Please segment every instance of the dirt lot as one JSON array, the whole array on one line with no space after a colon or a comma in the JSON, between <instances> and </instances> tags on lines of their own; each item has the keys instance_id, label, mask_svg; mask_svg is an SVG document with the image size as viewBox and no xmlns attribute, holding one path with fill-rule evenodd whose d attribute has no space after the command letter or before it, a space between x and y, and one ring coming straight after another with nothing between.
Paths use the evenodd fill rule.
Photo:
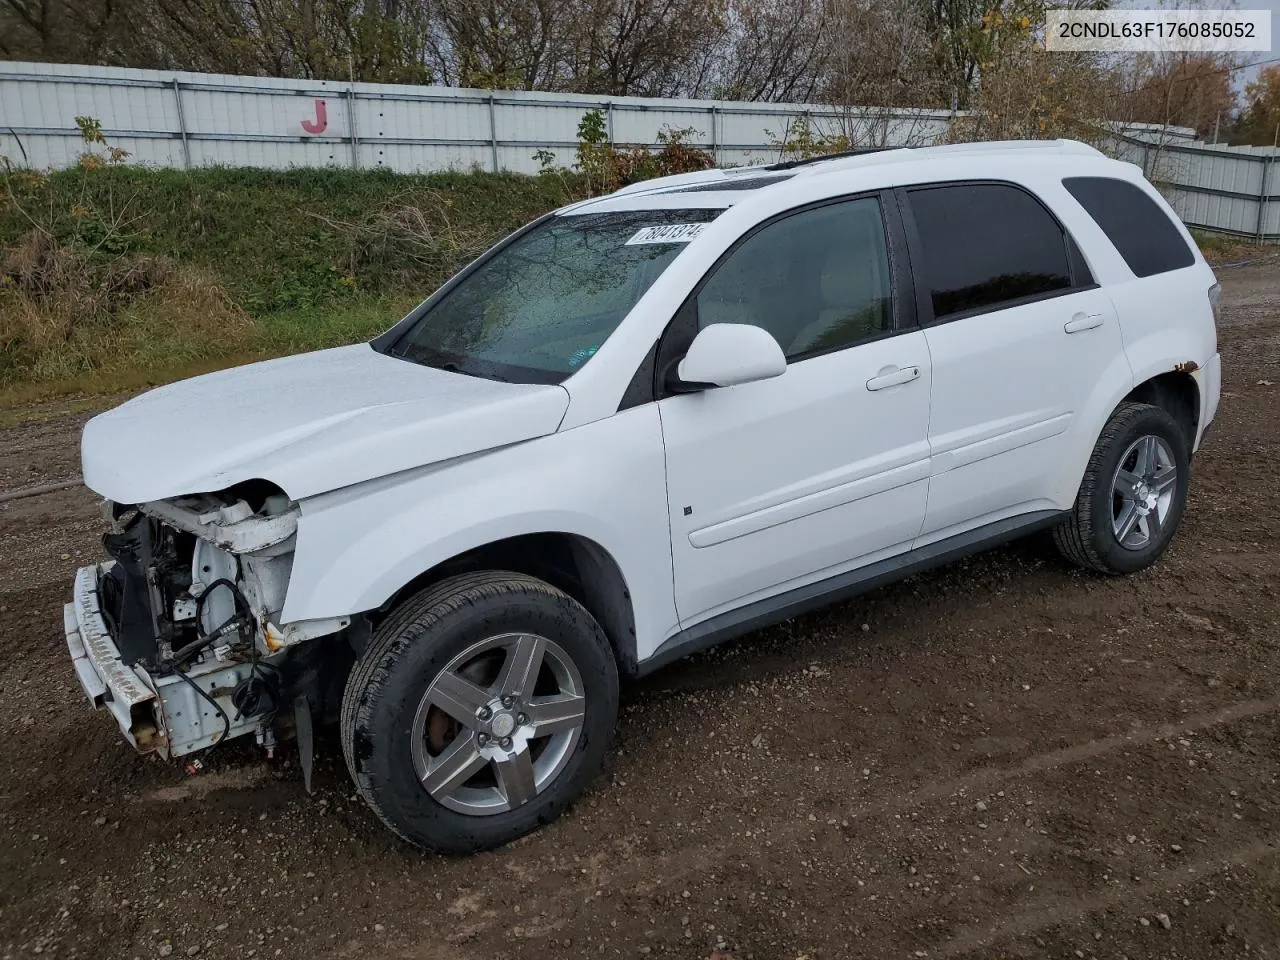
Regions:
<instances>
[{"instance_id":1,"label":"dirt lot","mask_svg":"<svg viewBox=\"0 0 1280 960\"><path fill-rule=\"evenodd\" d=\"M133 754L106 716L89 712L67 661L60 611L74 567L98 556L95 499L81 488L0 504L0 957L381 957L418 958L710 956L718 949L736 958L1093 957L1280 957L1280 487L1280 264L1223 270L1229 320L1221 334L1226 374L1223 410L1196 465L1189 512L1171 554L1151 572L1109 581L1070 570L1039 543L1022 543L750 637L721 651L671 667L625 691L618 750L607 774L564 820L500 852L468 858L424 857L393 841L354 797L333 737L324 739L315 795L304 794L296 766L232 746L197 778ZM78 414L49 416L0 430L0 491L75 477Z\"/></svg>"}]
</instances>

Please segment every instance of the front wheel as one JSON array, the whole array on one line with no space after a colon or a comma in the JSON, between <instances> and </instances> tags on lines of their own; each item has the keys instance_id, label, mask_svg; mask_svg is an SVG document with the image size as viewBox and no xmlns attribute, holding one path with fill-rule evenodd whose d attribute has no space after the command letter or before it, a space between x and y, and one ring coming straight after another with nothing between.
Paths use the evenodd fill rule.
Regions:
<instances>
[{"instance_id":1,"label":"front wheel","mask_svg":"<svg viewBox=\"0 0 1280 960\"><path fill-rule=\"evenodd\" d=\"M1151 405L1125 402L1116 409L1098 439L1070 516L1054 530L1054 540L1061 554L1078 565L1108 574L1127 574L1144 568L1154 563L1170 544L1185 509L1189 483L1189 455L1184 430L1162 409Z\"/></svg>"},{"instance_id":2,"label":"front wheel","mask_svg":"<svg viewBox=\"0 0 1280 960\"><path fill-rule=\"evenodd\" d=\"M591 615L573 599L543 581L515 573L491 571L449 578L409 599L380 626L349 678L344 696L341 733L346 762L361 794L386 825L412 844L440 852L467 852L500 846L557 817L599 770L611 736L618 706L618 672L606 638Z\"/></svg>"}]
</instances>

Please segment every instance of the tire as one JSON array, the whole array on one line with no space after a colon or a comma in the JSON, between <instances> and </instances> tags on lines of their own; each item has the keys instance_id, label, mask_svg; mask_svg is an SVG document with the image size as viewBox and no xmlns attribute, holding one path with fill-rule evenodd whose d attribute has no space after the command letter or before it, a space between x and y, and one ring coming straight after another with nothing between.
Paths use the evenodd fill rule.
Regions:
<instances>
[{"instance_id":1,"label":"tire","mask_svg":"<svg viewBox=\"0 0 1280 960\"><path fill-rule=\"evenodd\" d=\"M598 773L612 738L618 707L618 672L610 646L598 624L578 602L545 582L513 572L489 571L450 577L403 601L377 629L349 676L342 704L341 740L350 773L362 797L389 828L407 842L430 851L460 853L499 847L557 818ZM522 682L520 666L536 656L540 665ZM513 693L506 701L499 698L503 688Z\"/></svg>"},{"instance_id":2,"label":"tire","mask_svg":"<svg viewBox=\"0 0 1280 960\"><path fill-rule=\"evenodd\" d=\"M1146 404L1126 402L1119 405L1103 429L1092 454L1071 514L1053 532L1054 543L1065 558L1084 568L1111 575L1128 574L1151 566L1169 546L1185 509L1189 480L1189 451L1184 431L1164 409ZM1129 468L1144 467L1141 457L1154 451L1153 465L1141 478ZM1127 506L1133 506L1136 518L1127 513ZM1143 478L1140 488L1129 481ZM1118 472L1123 464L1126 468L1124 475ZM1171 467L1175 472L1171 477L1166 471Z\"/></svg>"}]
</instances>

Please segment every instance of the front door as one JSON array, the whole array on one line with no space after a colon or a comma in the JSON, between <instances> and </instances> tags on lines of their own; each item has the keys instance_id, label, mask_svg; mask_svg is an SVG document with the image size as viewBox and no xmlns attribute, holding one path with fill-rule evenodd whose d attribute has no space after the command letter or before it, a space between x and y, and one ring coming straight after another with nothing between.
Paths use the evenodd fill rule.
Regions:
<instances>
[{"instance_id":1,"label":"front door","mask_svg":"<svg viewBox=\"0 0 1280 960\"><path fill-rule=\"evenodd\" d=\"M787 214L750 233L709 275L692 301L697 326L728 322L756 324L775 336L789 360L785 374L769 380L664 397L659 403L665 445L676 603L683 626L907 549L920 529L925 510L928 471L929 355L923 332L895 320L895 284L880 197L870 196L833 202Z\"/></svg>"}]
</instances>

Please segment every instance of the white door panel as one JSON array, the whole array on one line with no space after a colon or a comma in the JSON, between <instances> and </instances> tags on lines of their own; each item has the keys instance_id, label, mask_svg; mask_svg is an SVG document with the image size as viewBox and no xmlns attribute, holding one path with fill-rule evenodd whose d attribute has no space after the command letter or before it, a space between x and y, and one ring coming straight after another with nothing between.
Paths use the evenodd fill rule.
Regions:
<instances>
[{"instance_id":1,"label":"white door panel","mask_svg":"<svg viewBox=\"0 0 1280 960\"><path fill-rule=\"evenodd\" d=\"M1071 414L1041 409L995 421L982 427L967 425L955 431L931 439L931 473L936 475L969 465L1060 434L1070 427Z\"/></svg>"},{"instance_id":2,"label":"white door panel","mask_svg":"<svg viewBox=\"0 0 1280 960\"><path fill-rule=\"evenodd\" d=\"M921 528L928 486L929 350L923 333L916 331L794 362L781 377L744 385L670 397L659 402L666 451L677 608L684 625L735 605L745 598L777 592L822 571L848 569L861 557L909 547ZM916 373L895 385L868 385L889 370L912 369Z\"/></svg>"},{"instance_id":3,"label":"white door panel","mask_svg":"<svg viewBox=\"0 0 1280 960\"><path fill-rule=\"evenodd\" d=\"M931 326L925 332L934 362L930 431L932 478L921 543L941 531L954 532L986 522L1018 505L1030 510L1068 506L1051 502L1069 455L1072 432L1080 428L1079 414L1123 346L1115 311L1107 295L1095 288ZM1083 321L1072 334L1065 328L1075 319Z\"/></svg>"},{"instance_id":4,"label":"white door panel","mask_svg":"<svg viewBox=\"0 0 1280 960\"><path fill-rule=\"evenodd\" d=\"M677 609L684 626L761 598L774 595L811 581L823 579L908 549L920 528L927 492L927 479L921 479L879 494L779 525L745 537L704 548L677 547L672 550L678 584Z\"/></svg>"},{"instance_id":5,"label":"white door panel","mask_svg":"<svg viewBox=\"0 0 1280 960\"><path fill-rule=\"evenodd\" d=\"M999 456L984 459L931 479L926 523L914 545L918 547L1013 515L1057 508L1045 493L1045 484L1049 479L1044 464L1057 457L1057 451L1050 446L1054 441L1045 440L1006 452Z\"/></svg>"},{"instance_id":6,"label":"white door panel","mask_svg":"<svg viewBox=\"0 0 1280 960\"><path fill-rule=\"evenodd\" d=\"M692 546L700 548L710 546L860 501L928 477L927 447L923 444L910 449L893 451L889 456L874 458L874 462L833 471L818 482L806 481L755 499L772 504L753 510L751 500L721 511L728 515L726 519L691 531L688 538ZM884 463L905 460L909 461L888 466Z\"/></svg>"}]
</instances>

